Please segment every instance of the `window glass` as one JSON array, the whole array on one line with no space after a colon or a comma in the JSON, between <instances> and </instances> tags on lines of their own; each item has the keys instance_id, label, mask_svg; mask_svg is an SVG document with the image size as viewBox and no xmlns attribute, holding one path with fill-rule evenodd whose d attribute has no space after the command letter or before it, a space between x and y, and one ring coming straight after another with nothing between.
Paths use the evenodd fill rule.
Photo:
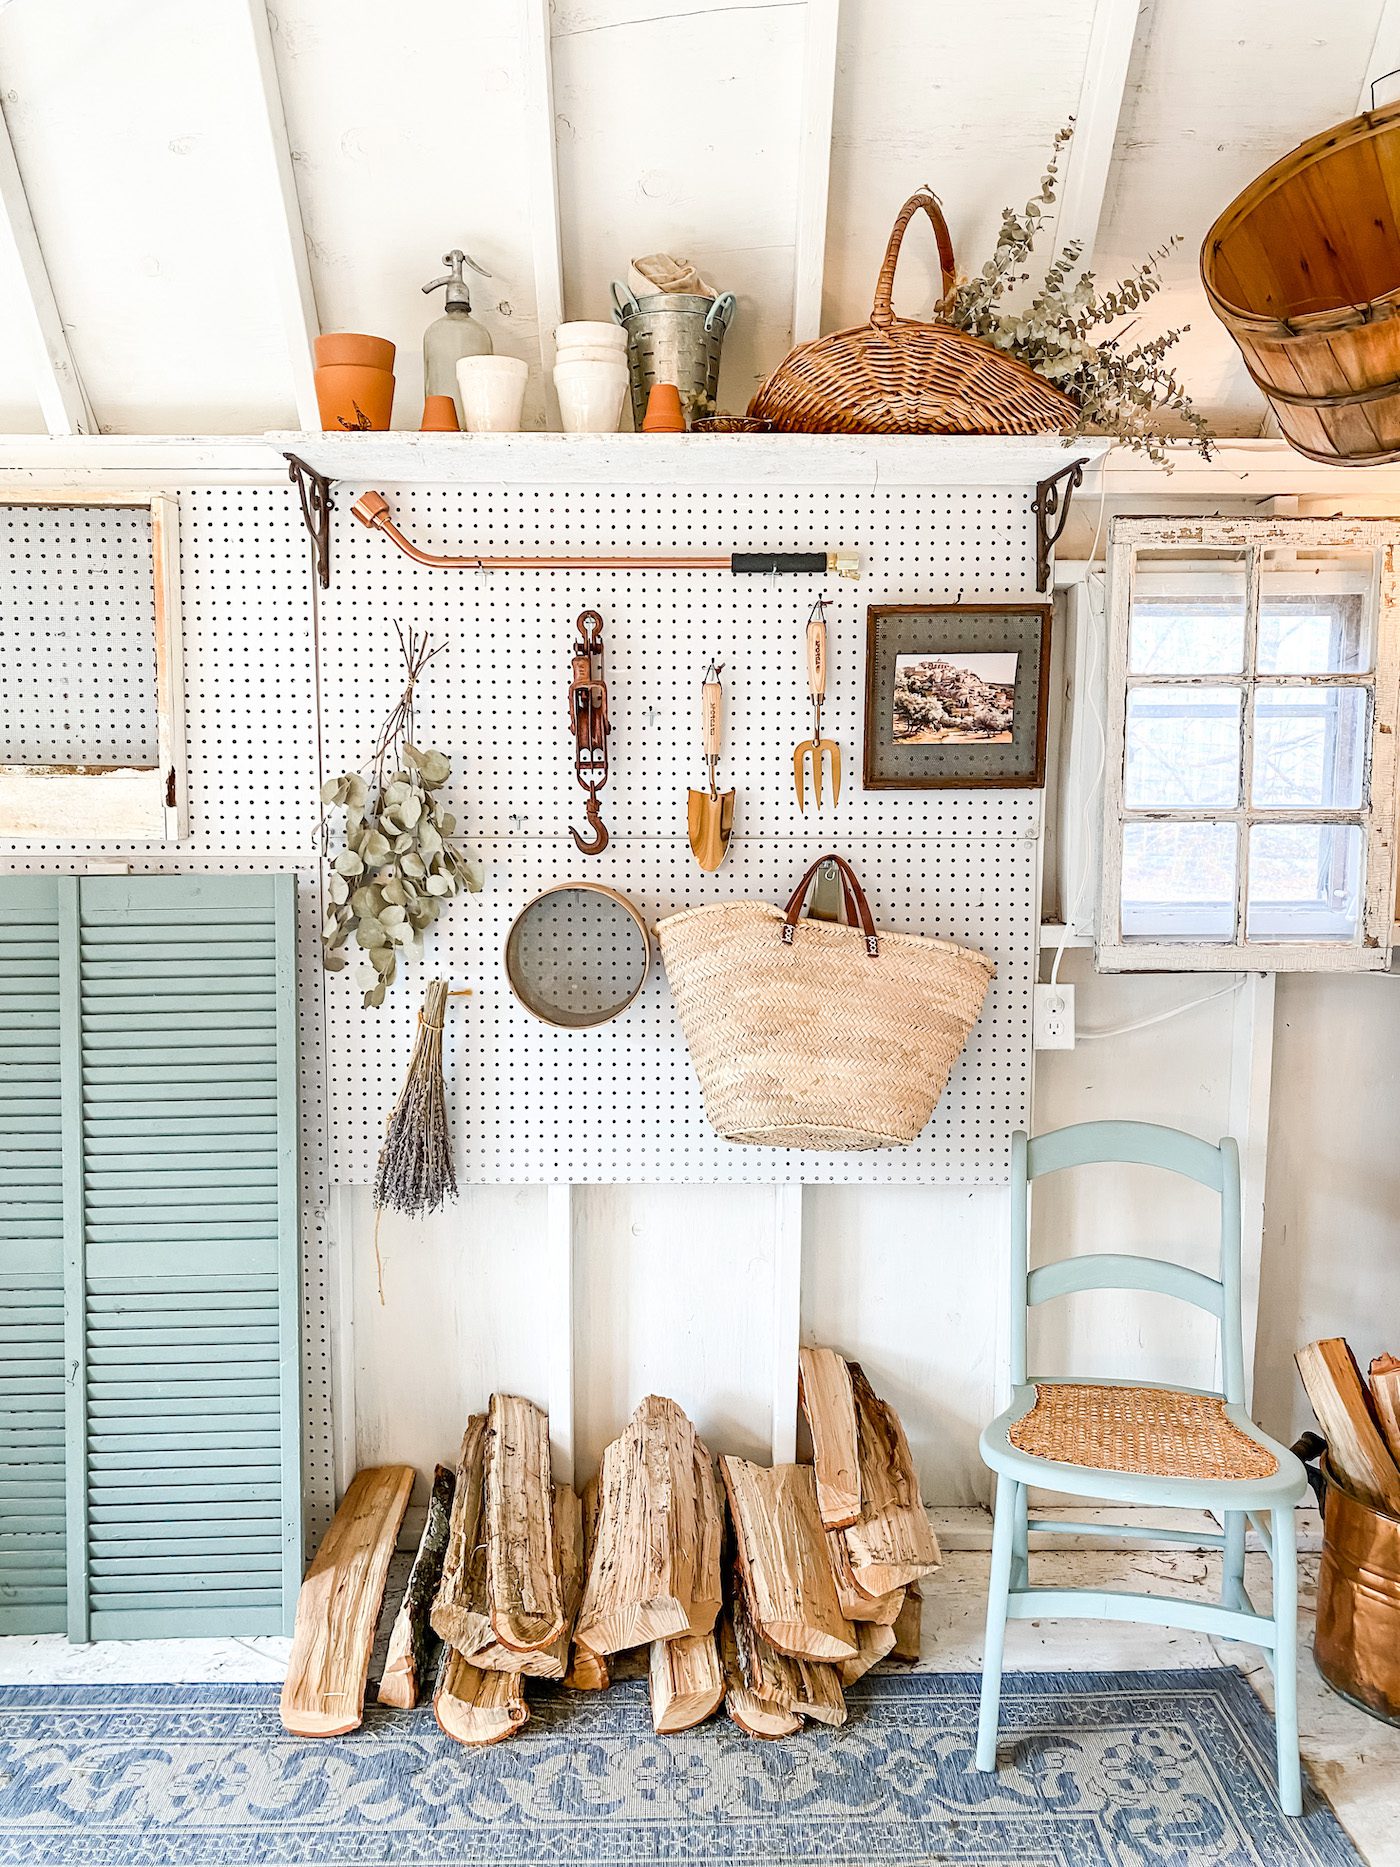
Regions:
<instances>
[{"instance_id":1,"label":"window glass","mask_svg":"<svg viewBox=\"0 0 1400 1867\"><path fill-rule=\"evenodd\" d=\"M1347 942L1356 939L1361 917L1362 830L1357 824L1255 824L1249 831L1249 901L1246 938L1256 941L1298 941Z\"/></svg>"},{"instance_id":2,"label":"window glass","mask_svg":"<svg viewBox=\"0 0 1400 1867\"><path fill-rule=\"evenodd\" d=\"M1251 803L1255 809L1358 809L1364 800L1369 712L1369 690L1355 687L1274 686L1261 682L1256 690Z\"/></svg>"},{"instance_id":3,"label":"window glass","mask_svg":"<svg viewBox=\"0 0 1400 1867\"><path fill-rule=\"evenodd\" d=\"M1371 619L1375 611L1374 570L1371 554L1336 550L1312 550L1306 553L1271 551L1262 555L1257 656L1258 671L1264 674L1362 673L1371 670L1374 652Z\"/></svg>"},{"instance_id":4,"label":"window glass","mask_svg":"<svg viewBox=\"0 0 1400 1867\"><path fill-rule=\"evenodd\" d=\"M1244 665L1246 597L1245 558L1243 552L1191 553L1141 551L1137 554L1129 628L1129 670L1136 674L1239 673Z\"/></svg>"},{"instance_id":5,"label":"window glass","mask_svg":"<svg viewBox=\"0 0 1400 1867\"><path fill-rule=\"evenodd\" d=\"M1131 822L1124 825L1121 901L1121 922L1124 939L1228 941L1234 938L1236 905L1236 833L1234 824Z\"/></svg>"},{"instance_id":6,"label":"window glass","mask_svg":"<svg viewBox=\"0 0 1400 1867\"><path fill-rule=\"evenodd\" d=\"M1183 686L1155 684L1129 690L1125 739L1124 802L1129 809L1233 809L1239 802L1241 747L1240 726L1242 689L1232 686Z\"/></svg>"}]
</instances>

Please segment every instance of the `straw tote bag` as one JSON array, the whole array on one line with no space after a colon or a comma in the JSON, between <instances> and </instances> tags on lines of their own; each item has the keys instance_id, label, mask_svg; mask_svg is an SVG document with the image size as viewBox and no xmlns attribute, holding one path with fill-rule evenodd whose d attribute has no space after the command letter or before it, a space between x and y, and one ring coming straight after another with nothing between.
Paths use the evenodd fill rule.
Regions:
<instances>
[{"instance_id":1,"label":"straw tote bag","mask_svg":"<svg viewBox=\"0 0 1400 1867\"><path fill-rule=\"evenodd\" d=\"M754 901L717 903L677 913L660 922L657 932L668 980L713 1128L732 1142L828 1151L908 1145L926 1126L981 1009L996 967L984 954L935 938L877 931L865 896L851 867L839 856L823 856L805 873L785 909ZM848 925L798 917L821 866L830 862L842 873Z\"/></svg>"},{"instance_id":2,"label":"straw tote bag","mask_svg":"<svg viewBox=\"0 0 1400 1867\"><path fill-rule=\"evenodd\" d=\"M1074 426L1079 411L1071 399L1012 355L947 325L900 318L892 309L892 287L902 239L913 216L922 209L932 223L937 242L945 300L956 282L953 252L947 225L935 196L923 190L904 203L895 222L879 274L869 323L828 334L794 349L757 391L747 413L787 432L814 432L1006 435L1065 430Z\"/></svg>"}]
</instances>

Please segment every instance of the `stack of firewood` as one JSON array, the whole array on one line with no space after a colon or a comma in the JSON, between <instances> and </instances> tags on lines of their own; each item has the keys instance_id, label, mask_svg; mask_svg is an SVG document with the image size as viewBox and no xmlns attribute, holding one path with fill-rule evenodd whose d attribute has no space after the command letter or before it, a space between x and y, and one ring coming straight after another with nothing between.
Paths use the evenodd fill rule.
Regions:
<instances>
[{"instance_id":1,"label":"stack of firewood","mask_svg":"<svg viewBox=\"0 0 1400 1867\"><path fill-rule=\"evenodd\" d=\"M1387 1353L1371 1361L1368 1382L1344 1338L1330 1338L1308 1344L1295 1356L1301 1377L1327 1443L1327 1456L1334 1478L1367 1505L1400 1516L1400 1359Z\"/></svg>"},{"instance_id":2,"label":"stack of firewood","mask_svg":"<svg viewBox=\"0 0 1400 1867\"><path fill-rule=\"evenodd\" d=\"M813 1441L813 1463L768 1469L732 1456L720 1460L721 1488L710 1452L675 1401L650 1395L637 1409L579 1499L570 1487L551 1483L547 1416L527 1400L499 1394L468 1425L457 1470L436 1473L424 1533L391 1638L379 1694L381 1702L411 1706L426 1686L432 1633L444 1642L432 1701L443 1731L469 1746L494 1743L518 1731L527 1720L526 1680L545 1679L592 1691L645 1661L654 1729L667 1734L694 1727L724 1704L736 1725L755 1737L783 1737L809 1719L834 1725L845 1721L843 1689L882 1659L918 1659L920 1580L939 1565L903 1428L860 1371L829 1349L802 1350L800 1396Z\"/></svg>"}]
</instances>

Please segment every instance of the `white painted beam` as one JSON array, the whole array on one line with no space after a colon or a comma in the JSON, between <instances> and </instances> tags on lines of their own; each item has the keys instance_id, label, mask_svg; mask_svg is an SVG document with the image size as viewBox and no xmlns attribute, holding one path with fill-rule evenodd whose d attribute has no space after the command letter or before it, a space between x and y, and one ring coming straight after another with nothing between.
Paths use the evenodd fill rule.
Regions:
<instances>
[{"instance_id":1,"label":"white painted beam","mask_svg":"<svg viewBox=\"0 0 1400 1867\"><path fill-rule=\"evenodd\" d=\"M1400 72L1400 0L1386 0L1381 12L1367 65L1358 94L1357 113L1362 115L1373 107L1373 86L1376 107L1400 100L1400 76L1396 76L1390 84L1381 84L1380 79Z\"/></svg>"},{"instance_id":2,"label":"white painted beam","mask_svg":"<svg viewBox=\"0 0 1400 1867\"><path fill-rule=\"evenodd\" d=\"M1141 0L1096 0L1072 141L1069 148L1056 225L1056 245L1061 248L1073 241L1081 242L1084 265L1090 264L1105 200Z\"/></svg>"},{"instance_id":3,"label":"white painted beam","mask_svg":"<svg viewBox=\"0 0 1400 1867\"><path fill-rule=\"evenodd\" d=\"M775 1465L794 1462L796 1454L798 1361L801 1327L801 1291L803 1190L801 1185L774 1186L775 1220L773 1261L771 1462Z\"/></svg>"},{"instance_id":4,"label":"white painted beam","mask_svg":"<svg viewBox=\"0 0 1400 1867\"><path fill-rule=\"evenodd\" d=\"M807 0L801 93L794 250L794 280L792 310L792 343L808 342L820 335L840 0Z\"/></svg>"},{"instance_id":5,"label":"white painted beam","mask_svg":"<svg viewBox=\"0 0 1400 1867\"><path fill-rule=\"evenodd\" d=\"M525 90L523 108L526 131L538 339L544 400L549 426L558 426L558 410L553 381L556 327L564 317L563 269L560 239L555 120L549 0L522 0L523 9Z\"/></svg>"},{"instance_id":6,"label":"white painted beam","mask_svg":"<svg viewBox=\"0 0 1400 1867\"><path fill-rule=\"evenodd\" d=\"M1228 1131L1239 1143L1241 1171L1241 1294L1246 1405L1252 1396L1262 1260L1266 1166L1272 1072L1276 976L1271 974L1250 974L1234 998L1232 1014Z\"/></svg>"},{"instance_id":7,"label":"white painted beam","mask_svg":"<svg viewBox=\"0 0 1400 1867\"><path fill-rule=\"evenodd\" d=\"M574 1280L573 1256L572 1185L552 1184L547 1189L547 1276L540 1295L542 1323L548 1349L549 1389L547 1396L553 1473L557 1483L574 1484L575 1460Z\"/></svg>"},{"instance_id":8,"label":"white painted beam","mask_svg":"<svg viewBox=\"0 0 1400 1867\"><path fill-rule=\"evenodd\" d=\"M0 112L0 303L8 304L16 320L19 340L27 351L40 407L50 436L61 437L95 434L96 424L64 330L28 202L9 131Z\"/></svg>"},{"instance_id":9,"label":"white painted beam","mask_svg":"<svg viewBox=\"0 0 1400 1867\"><path fill-rule=\"evenodd\" d=\"M321 431L314 384L314 340L320 328L268 13L263 0L244 0L242 11L246 26L255 126L250 143L254 183L266 203L267 251L287 348L298 427L305 432Z\"/></svg>"}]
</instances>

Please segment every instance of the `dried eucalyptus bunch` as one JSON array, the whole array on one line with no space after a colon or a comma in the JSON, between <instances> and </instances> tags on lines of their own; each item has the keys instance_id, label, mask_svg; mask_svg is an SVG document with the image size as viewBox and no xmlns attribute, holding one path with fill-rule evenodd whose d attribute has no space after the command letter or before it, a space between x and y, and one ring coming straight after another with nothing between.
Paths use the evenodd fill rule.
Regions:
<instances>
[{"instance_id":1,"label":"dried eucalyptus bunch","mask_svg":"<svg viewBox=\"0 0 1400 1867\"><path fill-rule=\"evenodd\" d=\"M1132 344L1124 342L1133 326L1124 324L1162 289L1161 264L1181 241L1176 235L1116 284L1101 288L1093 273L1081 268L1082 241L1071 241L1062 248L1029 298L1020 290L1033 282L1027 264L1046 225L1046 208L1056 200L1060 158L1074 131L1070 125L1057 132L1039 191L1020 214L1005 208L993 256L976 274L960 275L939 312L954 327L1011 353L1071 397L1082 411L1075 432L1107 433L1165 463L1162 415L1173 415L1206 458L1211 453L1207 424L1166 359L1188 327L1173 328Z\"/></svg>"},{"instance_id":2,"label":"dried eucalyptus bunch","mask_svg":"<svg viewBox=\"0 0 1400 1867\"><path fill-rule=\"evenodd\" d=\"M411 741L414 683L441 646L430 649L427 637L398 633L409 677L403 694L382 729L367 776L348 772L324 785L322 803L345 809L345 846L330 860L322 957L327 970L343 970L349 959L344 949L352 931L362 955L354 974L366 1007L379 1006L396 975L398 957L422 957L422 936L437 917L444 902L463 888L478 892L483 880L481 868L452 844L457 825L438 794L450 775L450 762L440 750L416 748Z\"/></svg>"}]
</instances>

